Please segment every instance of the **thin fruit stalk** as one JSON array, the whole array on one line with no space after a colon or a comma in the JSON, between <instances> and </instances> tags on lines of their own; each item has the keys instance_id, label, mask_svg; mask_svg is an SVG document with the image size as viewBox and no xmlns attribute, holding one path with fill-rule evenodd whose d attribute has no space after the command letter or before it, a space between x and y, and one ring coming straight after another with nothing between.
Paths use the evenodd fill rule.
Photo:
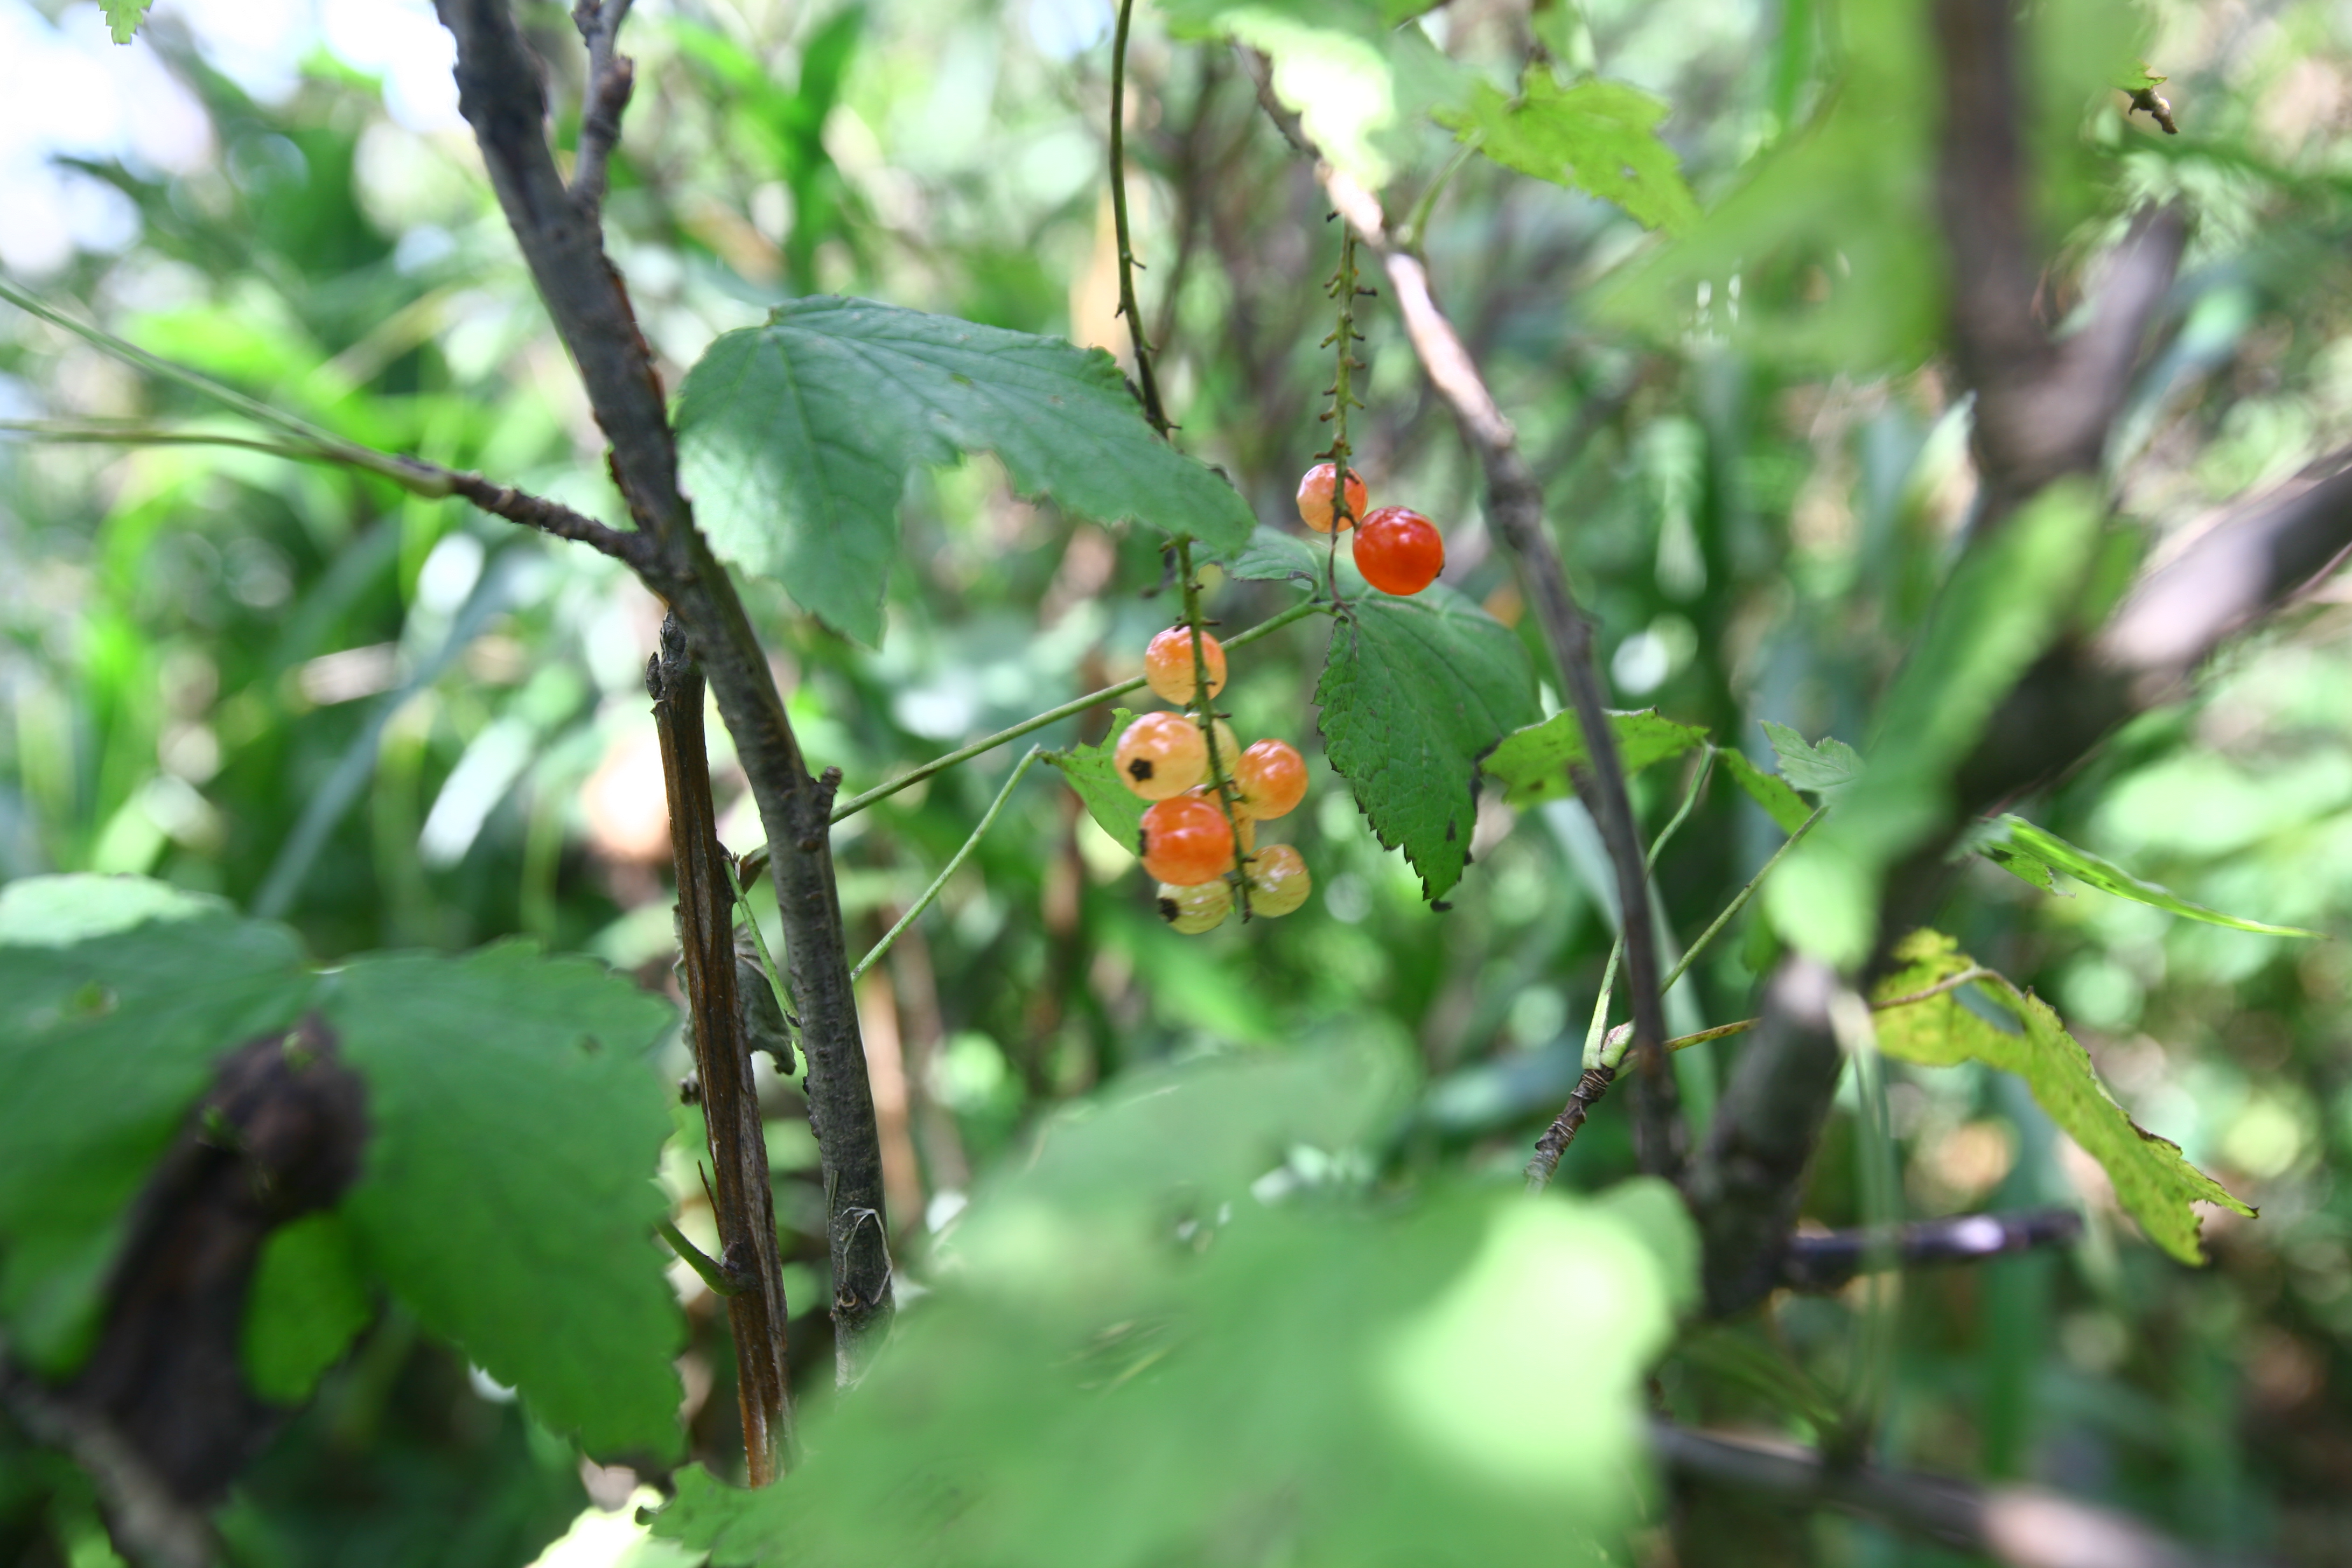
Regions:
<instances>
[{"instance_id":1,"label":"thin fruit stalk","mask_svg":"<svg viewBox=\"0 0 2352 1568\"><path fill-rule=\"evenodd\" d=\"M1354 344L1364 340L1355 328L1354 303L1360 296L1356 261L1356 236L1352 227L1342 223L1342 243L1339 268L1327 285L1327 293L1339 302L1335 330L1318 347L1335 347L1335 380L1327 391L1334 403L1319 418L1333 425L1333 442L1318 456L1333 463L1335 477L1331 507L1334 514L1327 556L1327 590L1335 606L1339 602L1336 577L1336 552L1339 536L1355 521L1348 493L1351 450L1348 431L1349 408L1364 406L1351 393L1351 373L1365 366L1352 355Z\"/></svg>"},{"instance_id":2,"label":"thin fruit stalk","mask_svg":"<svg viewBox=\"0 0 2352 1568\"><path fill-rule=\"evenodd\" d=\"M1184 623L1190 629L1194 676L1193 708L1206 742L1209 764L1208 787L1214 793L1233 836L1234 859L1226 875L1244 922L1251 918L1250 891L1242 866L1243 828L1234 804L1234 786L1218 740L1216 716L1212 706L1211 671L1203 645L1203 628L1199 584L1194 574L1189 538L1180 538L1176 546L1183 604Z\"/></svg>"}]
</instances>

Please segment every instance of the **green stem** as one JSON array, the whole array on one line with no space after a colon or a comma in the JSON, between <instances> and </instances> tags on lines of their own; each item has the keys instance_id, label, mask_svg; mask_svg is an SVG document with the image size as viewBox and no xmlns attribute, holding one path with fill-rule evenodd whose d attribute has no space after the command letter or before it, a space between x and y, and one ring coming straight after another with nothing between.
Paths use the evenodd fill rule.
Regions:
<instances>
[{"instance_id":1,"label":"green stem","mask_svg":"<svg viewBox=\"0 0 2352 1568\"><path fill-rule=\"evenodd\" d=\"M1061 720L1147 686L1147 679L1139 676L1072 700L933 760L836 805L829 820L835 824L915 784ZM1314 613L1329 613L1327 603L1310 598L1223 642L1228 651L1253 643Z\"/></svg>"},{"instance_id":2,"label":"green stem","mask_svg":"<svg viewBox=\"0 0 2352 1568\"><path fill-rule=\"evenodd\" d=\"M1334 441L1320 456L1331 461L1334 468L1331 524L1327 547L1327 592L1335 607L1339 602L1336 575L1337 542L1342 531L1356 523L1346 494L1352 450L1348 433L1349 408L1364 406L1351 395L1351 372L1363 366L1352 356L1353 344L1362 340L1355 329L1354 303L1359 295L1355 229L1343 223L1341 253L1339 267L1328 287L1328 293L1338 300L1338 317L1334 331L1320 346L1336 346L1335 380L1329 391L1334 405L1322 417L1334 425Z\"/></svg>"},{"instance_id":3,"label":"green stem","mask_svg":"<svg viewBox=\"0 0 2352 1568\"><path fill-rule=\"evenodd\" d=\"M669 1220L665 1219L658 1223L657 1229L662 1237L713 1293L721 1297L730 1297L741 1293L744 1287L730 1279L721 1265L703 1252Z\"/></svg>"},{"instance_id":4,"label":"green stem","mask_svg":"<svg viewBox=\"0 0 2352 1568\"><path fill-rule=\"evenodd\" d=\"M1393 243L1399 249L1419 256L1426 226L1436 201L1451 180L1478 150L1485 135L1483 131L1473 132L1458 145L1448 161L1423 191L1404 222L1394 231Z\"/></svg>"},{"instance_id":5,"label":"green stem","mask_svg":"<svg viewBox=\"0 0 2352 1568\"><path fill-rule=\"evenodd\" d=\"M1766 878L1826 815L1828 806L1820 806L1807 818L1746 884L1691 946L1661 983L1661 995L1671 990L1696 959L1752 898Z\"/></svg>"},{"instance_id":6,"label":"green stem","mask_svg":"<svg viewBox=\"0 0 2352 1568\"><path fill-rule=\"evenodd\" d=\"M850 971L850 979L853 984L888 952L899 936L935 901L950 878L971 855L996 818L1017 783L1042 753L1040 748L1033 746L1013 768L997 795L970 837L907 912Z\"/></svg>"},{"instance_id":7,"label":"green stem","mask_svg":"<svg viewBox=\"0 0 2352 1568\"><path fill-rule=\"evenodd\" d=\"M1113 47L1109 121L1109 156L1111 190L1119 273L1119 312L1129 322L1137 369L1138 387L1146 419L1164 439L1172 428L1163 408L1151 363L1132 279L1134 262L1125 186L1123 119L1126 57L1133 0L1121 0L1117 18Z\"/></svg>"},{"instance_id":8,"label":"green stem","mask_svg":"<svg viewBox=\"0 0 2352 1568\"><path fill-rule=\"evenodd\" d=\"M1624 954L1624 940L1622 930L1612 946L1584 1045L1582 1066L1589 1069L1601 1064L1603 1058L1606 1018L1616 976ZM1645 874L1654 871L1660 853L1691 814L1711 776L1717 749L1709 743L1701 758L1701 765L1675 816L1664 826L1649 848L1644 862ZM1672 988L1672 979L1661 985L1661 998ZM1674 976L1678 978L1683 969L1677 967Z\"/></svg>"}]
</instances>

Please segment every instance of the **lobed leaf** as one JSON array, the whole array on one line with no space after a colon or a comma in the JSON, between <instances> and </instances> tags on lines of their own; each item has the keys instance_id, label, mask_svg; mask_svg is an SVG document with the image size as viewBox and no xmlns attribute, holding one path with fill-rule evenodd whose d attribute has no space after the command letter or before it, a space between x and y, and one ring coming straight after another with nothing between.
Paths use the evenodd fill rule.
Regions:
<instances>
[{"instance_id":1,"label":"lobed leaf","mask_svg":"<svg viewBox=\"0 0 2352 1568\"><path fill-rule=\"evenodd\" d=\"M1887 1055L1931 1067L1976 1060L2022 1078L2045 1113L2105 1169L2119 1202L2159 1247L2184 1263L2203 1262L2194 1203L2208 1202L2251 1217L2255 1212L2188 1162L2178 1146L2138 1127L2105 1091L2085 1051L2045 1003L1999 975L1988 975L1972 983L1979 995L2016 1023L2006 1029L1962 1003L1957 988L1877 1015L1878 1047ZM1904 939L1895 952L1899 966L1876 987L1879 1004L1924 991L1977 966L1948 935L1925 929Z\"/></svg>"},{"instance_id":2,"label":"lobed leaf","mask_svg":"<svg viewBox=\"0 0 2352 1568\"><path fill-rule=\"evenodd\" d=\"M1767 773L1744 754L1733 750L1718 750L1717 756L1735 782L1772 818L1784 833L1793 834L1812 816L1812 810L1782 776Z\"/></svg>"},{"instance_id":3,"label":"lobed leaf","mask_svg":"<svg viewBox=\"0 0 2352 1568\"><path fill-rule=\"evenodd\" d=\"M132 41L154 0L100 0L101 9L113 42L118 45L127 45Z\"/></svg>"},{"instance_id":4,"label":"lobed leaf","mask_svg":"<svg viewBox=\"0 0 2352 1568\"><path fill-rule=\"evenodd\" d=\"M1462 878L1475 823L1480 758L1538 713L1532 667L1518 637L1465 597L1437 584L1410 598L1367 591L1351 601L1346 618L1334 626L1315 698L1327 757L1352 786L1356 799L1383 846L1402 848L1432 900L1443 898Z\"/></svg>"},{"instance_id":5,"label":"lobed leaf","mask_svg":"<svg viewBox=\"0 0 2352 1568\"><path fill-rule=\"evenodd\" d=\"M2218 911L2182 898L2011 814L1996 819L1996 835L1977 846L1978 851L2032 883L2037 879L2017 863L2040 871L2039 886L2056 892L2050 872L2062 872L2098 890L2209 924L2261 934L2315 938L2322 933L2303 929L2270 924Z\"/></svg>"},{"instance_id":6,"label":"lobed leaf","mask_svg":"<svg viewBox=\"0 0 2352 1568\"><path fill-rule=\"evenodd\" d=\"M1567 710L1508 735L1479 763L1483 773L1504 785L1507 802L1517 807L1566 796L1570 792L1569 769L1589 766L1590 753L1580 721L1573 710ZM1653 763L1666 760L1708 742L1706 729L1664 719L1654 710L1610 713L1621 769L1629 777Z\"/></svg>"},{"instance_id":7,"label":"lobed leaf","mask_svg":"<svg viewBox=\"0 0 2352 1568\"><path fill-rule=\"evenodd\" d=\"M1244 548L1255 522L1243 499L1213 470L1178 453L1150 428L1114 360L1104 351L859 300L816 296L779 306L765 324L720 335L686 377L676 412L682 475L716 551L750 571L776 578L803 607L869 645L880 641L882 596L898 546L898 506L908 472L976 450L995 453L1023 495L1049 495L1067 510L1108 521L1132 519L1172 535L1191 535L1219 554Z\"/></svg>"},{"instance_id":8,"label":"lobed leaf","mask_svg":"<svg viewBox=\"0 0 2352 1568\"><path fill-rule=\"evenodd\" d=\"M1863 773L1863 759L1853 747L1833 737L1824 737L1821 742L1809 743L1792 728L1766 720L1761 725L1777 756L1780 775L1795 788L1817 795L1826 804L1834 804Z\"/></svg>"},{"instance_id":9,"label":"lobed leaf","mask_svg":"<svg viewBox=\"0 0 2352 1568\"><path fill-rule=\"evenodd\" d=\"M1114 710L1107 739L1099 744L1076 744L1065 752L1042 752L1043 759L1057 768L1086 805L1093 818L1116 843L1131 853L1139 853L1141 817L1149 804L1128 788L1116 772L1115 754L1118 741L1137 715L1122 706Z\"/></svg>"},{"instance_id":10,"label":"lobed leaf","mask_svg":"<svg viewBox=\"0 0 2352 1568\"><path fill-rule=\"evenodd\" d=\"M1514 170L1613 202L1646 227L1679 233L1696 225L1699 211L1673 152L1655 133L1670 109L1664 101L1625 83L1592 79L1562 88L1547 63L1528 65L1515 100L1486 82L1478 82L1466 110L1440 110L1435 118L1490 158Z\"/></svg>"}]
</instances>

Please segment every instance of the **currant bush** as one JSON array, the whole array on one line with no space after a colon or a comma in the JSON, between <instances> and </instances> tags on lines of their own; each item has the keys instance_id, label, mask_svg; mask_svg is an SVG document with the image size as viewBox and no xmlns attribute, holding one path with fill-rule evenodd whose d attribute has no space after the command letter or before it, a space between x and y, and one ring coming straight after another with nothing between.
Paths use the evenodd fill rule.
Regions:
<instances>
[{"instance_id":1,"label":"currant bush","mask_svg":"<svg viewBox=\"0 0 2352 1568\"><path fill-rule=\"evenodd\" d=\"M1311 892L1312 880L1303 858L1297 848L1288 845L1273 845L1251 857L1246 863L1246 876L1250 890L1250 909L1254 914L1273 917L1286 915L1302 906Z\"/></svg>"},{"instance_id":2,"label":"currant bush","mask_svg":"<svg viewBox=\"0 0 2352 1568\"><path fill-rule=\"evenodd\" d=\"M1337 468L1333 462L1324 461L1309 468L1300 480L1297 493L1297 502L1301 519L1307 528L1319 533L1332 532L1335 527L1344 530L1365 517L1368 496L1362 479L1351 469L1347 476L1344 493L1345 515L1340 515L1334 495Z\"/></svg>"},{"instance_id":3,"label":"currant bush","mask_svg":"<svg viewBox=\"0 0 2352 1568\"><path fill-rule=\"evenodd\" d=\"M1160 801L1144 812L1138 846L1145 870L1159 880L1179 887L1192 887L1223 877L1234 864L1234 837L1224 814L1216 802L1195 792Z\"/></svg>"},{"instance_id":4,"label":"currant bush","mask_svg":"<svg viewBox=\"0 0 2352 1568\"><path fill-rule=\"evenodd\" d=\"M1445 562L1443 537L1427 518L1404 507L1391 506L1374 510L1357 529L1352 555L1360 573L1373 587L1392 595L1410 595L1422 592L1438 576Z\"/></svg>"},{"instance_id":5,"label":"currant bush","mask_svg":"<svg viewBox=\"0 0 2352 1568\"><path fill-rule=\"evenodd\" d=\"M1249 818L1261 821L1280 817L1294 809L1303 798L1308 785L1305 763L1296 749L1281 740L1269 738L1254 742L1232 763L1232 776L1239 791L1235 806Z\"/></svg>"},{"instance_id":6,"label":"currant bush","mask_svg":"<svg viewBox=\"0 0 2352 1568\"><path fill-rule=\"evenodd\" d=\"M1200 728L1184 715L1162 711L1144 714L1131 722L1118 740L1114 763L1123 784L1139 796L1154 802L1181 795L1199 784L1208 773L1208 752Z\"/></svg>"},{"instance_id":7,"label":"currant bush","mask_svg":"<svg viewBox=\"0 0 2352 1568\"><path fill-rule=\"evenodd\" d=\"M1148 686L1165 701L1190 704L1199 697L1193 661L1192 630L1180 624L1157 634L1146 648L1145 670ZM1226 681L1226 659L1218 639L1204 631L1200 636L1202 651L1207 664L1208 695L1213 697L1222 690Z\"/></svg>"},{"instance_id":8,"label":"currant bush","mask_svg":"<svg viewBox=\"0 0 2352 1568\"><path fill-rule=\"evenodd\" d=\"M1234 903L1231 889L1223 879L1186 887L1162 882L1157 889L1157 907L1162 920L1181 934L1201 934L1224 922Z\"/></svg>"}]
</instances>

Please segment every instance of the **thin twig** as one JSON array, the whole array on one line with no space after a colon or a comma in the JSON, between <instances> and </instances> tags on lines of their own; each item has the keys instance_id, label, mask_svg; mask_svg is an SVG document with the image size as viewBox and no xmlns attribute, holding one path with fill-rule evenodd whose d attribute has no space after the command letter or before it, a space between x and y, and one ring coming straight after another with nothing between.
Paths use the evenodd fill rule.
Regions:
<instances>
[{"instance_id":1,"label":"thin twig","mask_svg":"<svg viewBox=\"0 0 2352 1568\"><path fill-rule=\"evenodd\" d=\"M634 89L634 61L616 51L617 37L633 0L577 0L572 17L588 52L586 97L583 110L571 194L592 217L600 210L606 192L608 161L621 136L621 119Z\"/></svg>"},{"instance_id":2,"label":"thin twig","mask_svg":"<svg viewBox=\"0 0 2352 1568\"><path fill-rule=\"evenodd\" d=\"M2084 1221L2078 1209L2051 1208L2000 1215L1981 1214L1914 1222L1881 1235L1853 1229L1791 1237L1782 1260L1782 1283L1796 1290L1821 1294L1837 1290L1870 1267L1913 1268L1983 1259L2070 1243L2081 1235Z\"/></svg>"},{"instance_id":3,"label":"thin twig","mask_svg":"<svg viewBox=\"0 0 2352 1568\"><path fill-rule=\"evenodd\" d=\"M1139 395L1147 421L1164 438L1172 427L1162 406L1131 275L1138 264L1133 258L1126 191L1123 125L1126 59L1133 0L1120 0L1114 35L1109 112L1109 173L1118 267L1119 296L1118 313L1128 321L1134 353Z\"/></svg>"},{"instance_id":4,"label":"thin twig","mask_svg":"<svg viewBox=\"0 0 2352 1568\"><path fill-rule=\"evenodd\" d=\"M873 949L851 968L851 979L855 982L888 952L898 939L935 901L950 879L976 849L1016 785L1043 752L1034 745L1011 771L1003 786L970 836L919 898L875 945Z\"/></svg>"},{"instance_id":5,"label":"thin twig","mask_svg":"<svg viewBox=\"0 0 2352 1568\"><path fill-rule=\"evenodd\" d=\"M1594 655L1591 626L1574 601L1562 563L1545 523L1543 494L1517 446L1517 437L1449 321L1437 307L1421 261L1390 244L1377 198L1344 173L1325 166L1318 171L1333 204L1381 259L1408 339L1432 384L1452 409L1465 440L1479 458L1487 482L1487 512L1499 540L1515 558L1524 587L1586 738L1591 762L1585 773L1594 814L1616 871L1626 944L1627 985L1637 1040L1643 1092L1636 1109L1636 1149L1644 1172L1672 1176L1683 1166L1685 1139L1675 1082L1663 1046L1665 1036L1658 958L1643 856L1607 712L1605 691Z\"/></svg>"}]
</instances>

